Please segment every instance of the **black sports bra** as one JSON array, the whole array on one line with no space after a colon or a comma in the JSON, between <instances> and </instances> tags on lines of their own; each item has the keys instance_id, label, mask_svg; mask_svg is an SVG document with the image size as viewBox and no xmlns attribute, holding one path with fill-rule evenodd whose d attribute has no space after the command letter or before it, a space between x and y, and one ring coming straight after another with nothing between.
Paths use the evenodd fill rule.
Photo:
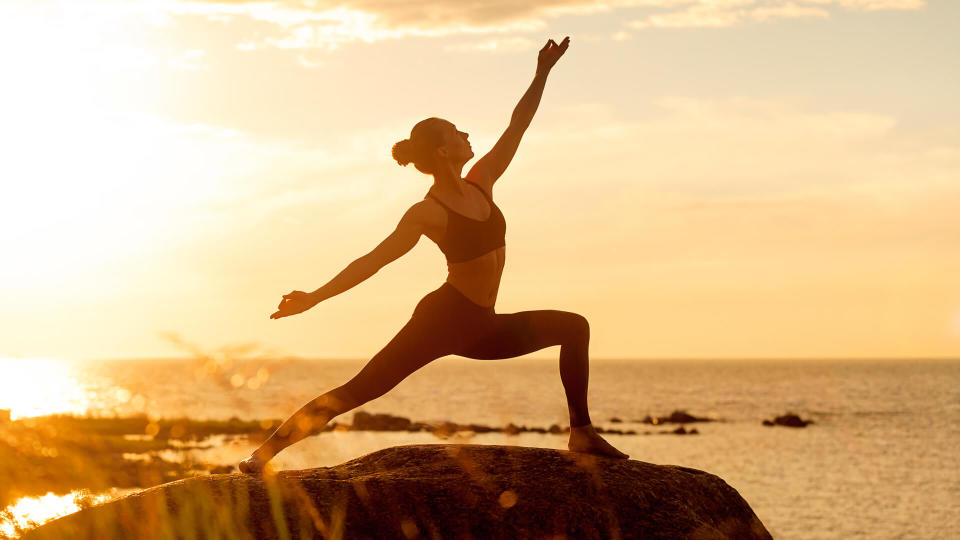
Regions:
<instances>
[{"instance_id":1,"label":"black sports bra","mask_svg":"<svg viewBox=\"0 0 960 540\"><path fill-rule=\"evenodd\" d=\"M470 218L454 211L431 193L427 193L448 210L448 216L447 227L444 236L438 243L441 250L445 255L448 263L464 262L473 259L505 245L505 220L502 213L483 188L473 182L465 181L479 189L490 205L490 214L488 218L482 221Z\"/></svg>"}]
</instances>

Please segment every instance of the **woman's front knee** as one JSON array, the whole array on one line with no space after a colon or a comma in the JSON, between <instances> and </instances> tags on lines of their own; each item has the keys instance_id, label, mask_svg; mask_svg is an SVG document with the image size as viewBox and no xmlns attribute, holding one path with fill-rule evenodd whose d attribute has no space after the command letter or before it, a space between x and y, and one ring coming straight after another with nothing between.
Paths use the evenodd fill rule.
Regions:
<instances>
[{"instance_id":1,"label":"woman's front knee","mask_svg":"<svg viewBox=\"0 0 960 540\"><path fill-rule=\"evenodd\" d=\"M581 341L589 341L590 329L588 320L583 315L576 313L568 312L569 322L568 336L570 340Z\"/></svg>"}]
</instances>

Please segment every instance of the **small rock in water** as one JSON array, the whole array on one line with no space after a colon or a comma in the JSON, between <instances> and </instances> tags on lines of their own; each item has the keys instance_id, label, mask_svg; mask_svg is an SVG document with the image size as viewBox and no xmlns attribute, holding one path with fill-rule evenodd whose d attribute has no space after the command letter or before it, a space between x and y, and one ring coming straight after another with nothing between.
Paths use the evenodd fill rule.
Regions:
<instances>
[{"instance_id":1,"label":"small rock in water","mask_svg":"<svg viewBox=\"0 0 960 540\"><path fill-rule=\"evenodd\" d=\"M790 427L807 427L805 426L814 422L811 420L803 420L798 415L791 413L787 413L787 414L775 417L775 419L771 422L767 420L762 421L764 426L780 425Z\"/></svg>"},{"instance_id":2,"label":"small rock in water","mask_svg":"<svg viewBox=\"0 0 960 540\"><path fill-rule=\"evenodd\" d=\"M714 421L714 419L705 417L697 417L688 413L683 410L674 410L669 416L657 417L655 418L648 415L641 420L634 420L634 422L644 423L656 425L667 423L681 423L704 422L709 422Z\"/></svg>"},{"instance_id":3,"label":"small rock in water","mask_svg":"<svg viewBox=\"0 0 960 540\"><path fill-rule=\"evenodd\" d=\"M490 432L497 431L497 429L488 426L476 424L469 424L468 428L472 431L476 433L486 433Z\"/></svg>"},{"instance_id":4,"label":"small rock in water","mask_svg":"<svg viewBox=\"0 0 960 540\"><path fill-rule=\"evenodd\" d=\"M661 422L681 423L702 422L706 422L711 421L711 419L698 417L687 413L686 411L680 410L674 410L668 418L661 418Z\"/></svg>"}]
</instances>

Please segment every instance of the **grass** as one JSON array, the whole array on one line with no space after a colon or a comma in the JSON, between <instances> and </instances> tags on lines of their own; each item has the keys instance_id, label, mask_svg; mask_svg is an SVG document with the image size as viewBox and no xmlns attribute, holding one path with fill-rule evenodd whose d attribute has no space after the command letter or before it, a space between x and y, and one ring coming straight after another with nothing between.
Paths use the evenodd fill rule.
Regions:
<instances>
[{"instance_id":1,"label":"grass","mask_svg":"<svg viewBox=\"0 0 960 540\"><path fill-rule=\"evenodd\" d=\"M246 435L255 440L263 439L279 425L279 420L245 421L234 418L227 420L192 420L187 418L151 419L144 415L119 418L52 415L0 423L0 508L6 507L19 497L40 495L50 492L61 494L81 488L95 490L117 487L147 487L194 475L201 471L212 473L230 472L231 468L193 462L187 459L181 462L165 460L151 454L163 450L181 450L216 434ZM125 454L140 454L150 459L128 459Z\"/></svg>"}]
</instances>

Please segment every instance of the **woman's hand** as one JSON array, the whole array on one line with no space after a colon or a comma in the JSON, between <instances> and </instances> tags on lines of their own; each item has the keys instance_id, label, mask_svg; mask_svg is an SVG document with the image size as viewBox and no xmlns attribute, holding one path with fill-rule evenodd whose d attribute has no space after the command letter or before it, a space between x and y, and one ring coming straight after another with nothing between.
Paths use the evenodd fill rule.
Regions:
<instances>
[{"instance_id":1,"label":"woman's hand","mask_svg":"<svg viewBox=\"0 0 960 540\"><path fill-rule=\"evenodd\" d=\"M567 35L559 45L550 38L547 43L539 52L538 60L537 73L546 73L550 71L569 46L570 39Z\"/></svg>"},{"instance_id":2,"label":"woman's hand","mask_svg":"<svg viewBox=\"0 0 960 540\"><path fill-rule=\"evenodd\" d=\"M278 306L278 311L274 313L269 317L272 319L276 319L300 313L309 309L316 305L318 302L312 294L301 291L294 291L283 296L281 301Z\"/></svg>"}]
</instances>

